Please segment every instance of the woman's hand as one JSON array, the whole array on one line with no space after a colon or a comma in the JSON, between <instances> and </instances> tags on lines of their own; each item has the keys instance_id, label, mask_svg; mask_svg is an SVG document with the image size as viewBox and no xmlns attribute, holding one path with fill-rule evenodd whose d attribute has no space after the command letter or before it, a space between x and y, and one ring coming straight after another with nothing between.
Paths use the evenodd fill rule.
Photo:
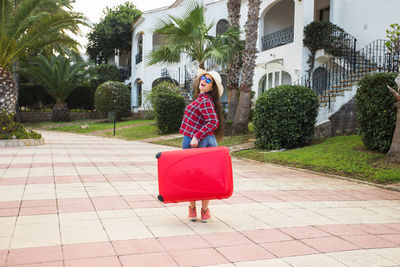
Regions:
<instances>
[{"instance_id":1,"label":"woman's hand","mask_svg":"<svg viewBox=\"0 0 400 267\"><path fill-rule=\"evenodd\" d=\"M190 146L193 147L197 147L198 145L198 141L196 137L193 137L190 143Z\"/></svg>"}]
</instances>

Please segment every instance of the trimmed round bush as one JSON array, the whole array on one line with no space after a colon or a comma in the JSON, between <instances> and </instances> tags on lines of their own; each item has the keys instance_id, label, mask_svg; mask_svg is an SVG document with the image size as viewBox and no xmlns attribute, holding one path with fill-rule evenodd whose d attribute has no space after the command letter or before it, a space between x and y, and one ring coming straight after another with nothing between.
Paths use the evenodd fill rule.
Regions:
<instances>
[{"instance_id":1,"label":"trimmed round bush","mask_svg":"<svg viewBox=\"0 0 400 267\"><path fill-rule=\"evenodd\" d=\"M360 80L358 89L355 98L357 110L357 118L359 125L359 129L358 130L362 140L368 149L375 150L386 153L389 150L395 127L396 121L396 109L393 104L397 101L387 87L388 84L394 88L396 87L394 80L398 73L379 73L372 75L367 75Z\"/></svg>"},{"instance_id":2,"label":"trimmed round bush","mask_svg":"<svg viewBox=\"0 0 400 267\"><path fill-rule=\"evenodd\" d=\"M182 120L184 112L185 106L185 102L183 96L181 95L178 87L168 82L163 82L158 85L152 89L152 91L149 96L149 97L154 109L156 124L161 133L171 133L176 132L179 130Z\"/></svg>"},{"instance_id":3,"label":"trimmed round bush","mask_svg":"<svg viewBox=\"0 0 400 267\"><path fill-rule=\"evenodd\" d=\"M121 82L112 81L108 81L100 85L97 89L95 95L95 106L98 113L101 118L106 118L111 110L116 112L116 119L119 119L123 117L128 117L130 114L130 91L128 86Z\"/></svg>"},{"instance_id":4,"label":"trimmed round bush","mask_svg":"<svg viewBox=\"0 0 400 267\"><path fill-rule=\"evenodd\" d=\"M255 129L256 145L261 148L271 150L284 148L288 149L302 146L307 144L311 141L318 112L319 102L316 93L309 88L301 86L289 85L281 85L264 92L256 101L254 116L253 121Z\"/></svg>"}]
</instances>

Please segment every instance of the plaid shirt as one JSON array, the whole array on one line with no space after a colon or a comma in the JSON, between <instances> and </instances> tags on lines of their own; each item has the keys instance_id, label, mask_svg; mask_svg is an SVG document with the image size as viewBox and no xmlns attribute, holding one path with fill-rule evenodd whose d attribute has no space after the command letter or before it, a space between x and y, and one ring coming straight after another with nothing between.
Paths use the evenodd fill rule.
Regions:
<instances>
[{"instance_id":1,"label":"plaid shirt","mask_svg":"<svg viewBox=\"0 0 400 267\"><path fill-rule=\"evenodd\" d=\"M180 130L180 133L191 138L195 136L200 143L205 137L209 135L213 135L213 131L217 129L219 125L218 117L217 116L214 105L210 96L206 93L201 93L192 103L187 106L185 111Z\"/></svg>"}]
</instances>

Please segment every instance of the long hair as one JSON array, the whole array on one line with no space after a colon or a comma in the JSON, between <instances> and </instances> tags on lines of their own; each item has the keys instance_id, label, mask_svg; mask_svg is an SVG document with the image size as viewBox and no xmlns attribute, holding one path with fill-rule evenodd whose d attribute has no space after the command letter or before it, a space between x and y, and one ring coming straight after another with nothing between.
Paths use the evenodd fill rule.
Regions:
<instances>
[{"instance_id":1,"label":"long hair","mask_svg":"<svg viewBox=\"0 0 400 267\"><path fill-rule=\"evenodd\" d=\"M222 141L224 136L224 121L222 113L222 106L221 104L217 86L214 80L213 81L212 90L206 93L211 97L211 98L214 104L216 113L219 121L219 125L217 129L214 132L215 138L216 136L217 141ZM196 78L193 83L194 93L194 98L196 99L200 93L199 84L200 86L200 79L202 75L201 75L197 77Z\"/></svg>"}]
</instances>

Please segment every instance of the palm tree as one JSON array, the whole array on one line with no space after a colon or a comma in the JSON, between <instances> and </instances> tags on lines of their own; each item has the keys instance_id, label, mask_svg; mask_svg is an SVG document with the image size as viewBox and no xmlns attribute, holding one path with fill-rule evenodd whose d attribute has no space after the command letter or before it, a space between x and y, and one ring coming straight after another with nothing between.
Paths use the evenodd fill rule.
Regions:
<instances>
[{"instance_id":1,"label":"palm tree","mask_svg":"<svg viewBox=\"0 0 400 267\"><path fill-rule=\"evenodd\" d=\"M237 108L238 102L239 81L240 63L241 59L240 57L240 53L237 53L231 62L228 67L227 74L227 80L228 98L229 96L228 102L228 106L227 121L229 125L233 121L235 113ZM239 29L240 27L240 16L241 0L228 0L227 5L229 16L230 26ZM226 134L230 130L231 127L226 127L225 129Z\"/></svg>"},{"instance_id":2,"label":"palm tree","mask_svg":"<svg viewBox=\"0 0 400 267\"><path fill-rule=\"evenodd\" d=\"M0 0L0 109L5 109L9 112L16 113L16 104L18 97L18 89L13 76L13 66L20 60L28 56L36 54L42 50L51 50L56 49L61 46L67 46L76 49L77 42L70 37L64 32L67 30L73 33L78 33L78 24L85 24L83 15L77 13L71 12L70 0Z\"/></svg>"},{"instance_id":3,"label":"palm tree","mask_svg":"<svg viewBox=\"0 0 400 267\"><path fill-rule=\"evenodd\" d=\"M387 154L387 157L391 163L396 163L400 164L400 72L397 77L396 76L395 81L397 85L398 91L392 88L388 85L387 86L388 88L392 93L396 99L398 101L394 103L394 104L397 109L397 114L396 125L394 133L392 139L391 146Z\"/></svg>"},{"instance_id":4,"label":"palm tree","mask_svg":"<svg viewBox=\"0 0 400 267\"><path fill-rule=\"evenodd\" d=\"M204 13L204 7L197 3L192 7L188 6L182 18L171 16L165 20L160 20L157 24L154 33L165 36L165 44L161 46L156 50L150 53L149 58L149 65L160 63L164 63L168 64L175 63L180 61L180 53L186 54L199 63L199 67L204 69L204 64L207 59L211 58L219 64L226 64L231 61L237 50L241 49L240 36L240 32L235 28L230 28L223 34L216 37L209 35L209 32L214 25L214 23L207 25L205 21Z\"/></svg>"},{"instance_id":5,"label":"palm tree","mask_svg":"<svg viewBox=\"0 0 400 267\"><path fill-rule=\"evenodd\" d=\"M240 96L238 105L235 116L233 122L233 134L238 134L245 133L248 129L248 121L250 108L251 94L255 64L257 50L256 46L258 38L258 32L259 12L260 8L261 0L249 0L248 7L248 17L245 28L246 35L245 42L245 49L242 56L243 63L242 70L242 76L240 88Z\"/></svg>"},{"instance_id":6,"label":"palm tree","mask_svg":"<svg viewBox=\"0 0 400 267\"><path fill-rule=\"evenodd\" d=\"M21 71L30 78L38 85L42 86L56 101L55 105L52 112L52 121L69 121L69 109L66 103L66 100L69 95L77 86L82 80L86 71L84 68L87 64L83 61L72 64L70 60L62 56L57 57L53 55L48 60L44 55L39 55L32 59L31 65L25 68L21 69Z\"/></svg>"}]
</instances>

